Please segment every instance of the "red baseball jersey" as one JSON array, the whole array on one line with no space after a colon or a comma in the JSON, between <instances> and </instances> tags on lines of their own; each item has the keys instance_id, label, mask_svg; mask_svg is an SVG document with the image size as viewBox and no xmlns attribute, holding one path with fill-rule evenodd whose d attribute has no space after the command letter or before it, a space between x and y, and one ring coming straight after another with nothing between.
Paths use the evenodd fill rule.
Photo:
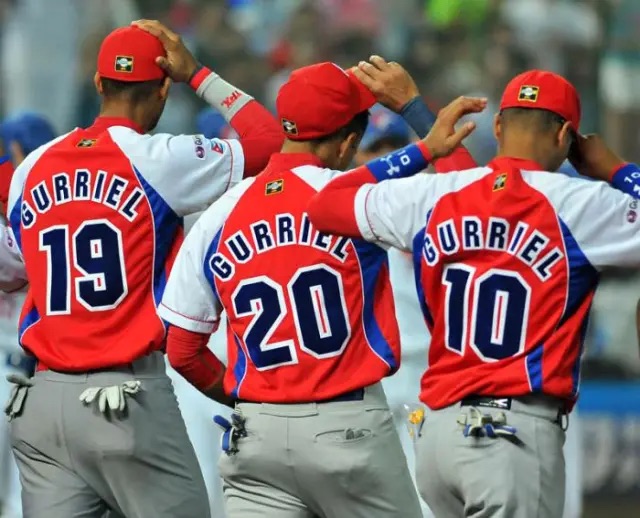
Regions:
<instances>
[{"instance_id":1,"label":"red baseball jersey","mask_svg":"<svg viewBox=\"0 0 640 518\"><path fill-rule=\"evenodd\" d=\"M36 356L43 366L59 371L82 371L124 364L162 347L166 327L155 311L163 293L169 268L182 238L182 216L203 209L227 189L241 180L243 172L243 155L238 141L209 140L201 136L142 135L125 119L99 118L91 128L74 130L31 153L17 170L12 181L8 215L15 240L21 252L30 284L20 323L20 344Z\"/></svg>"},{"instance_id":2,"label":"red baseball jersey","mask_svg":"<svg viewBox=\"0 0 640 518\"><path fill-rule=\"evenodd\" d=\"M193 227L178 255L159 312L170 323L195 332L210 333L215 330L224 308L226 312L228 335L228 364L224 385L227 393L244 400L276 403L317 401L334 397L375 383L398 368L400 360L399 332L395 318L386 251L370 243L318 233L311 224L305 211L310 198L338 173L323 168L312 154L275 154L264 172L254 179L247 179L209 208Z\"/></svg>"},{"instance_id":3,"label":"red baseball jersey","mask_svg":"<svg viewBox=\"0 0 640 518\"><path fill-rule=\"evenodd\" d=\"M381 242L413 253L418 296L432 337L429 353L429 366L421 381L421 401L435 410L452 404L471 394L504 397L543 393L572 401L578 393L582 347L591 304L601 268L608 266L637 266L640 261L640 224L636 216L638 200L603 184L538 170L535 163L512 159L497 159L490 166L444 175L422 175L363 186L357 193L355 204L356 217L363 236L371 242Z\"/></svg>"}]
</instances>

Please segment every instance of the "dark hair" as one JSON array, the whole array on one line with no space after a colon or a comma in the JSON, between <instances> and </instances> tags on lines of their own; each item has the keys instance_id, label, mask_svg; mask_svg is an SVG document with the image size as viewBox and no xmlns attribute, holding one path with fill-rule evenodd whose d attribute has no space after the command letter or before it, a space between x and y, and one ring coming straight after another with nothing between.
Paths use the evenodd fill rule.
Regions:
<instances>
[{"instance_id":1,"label":"dark hair","mask_svg":"<svg viewBox=\"0 0 640 518\"><path fill-rule=\"evenodd\" d=\"M359 113L345 125L332 133L328 135L315 139L310 142L314 145L318 145L333 140L344 140L350 133L355 133L359 135L363 135L367 127L369 119L369 111L364 111Z\"/></svg>"},{"instance_id":2,"label":"dark hair","mask_svg":"<svg viewBox=\"0 0 640 518\"><path fill-rule=\"evenodd\" d=\"M138 82L127 82L105 78L101 78L104 98L121 99L129 101L135 104L139 103L152 96L152 94L162 86L164 79Z\"/></svg>"},{"instance_id":3,"label":"dark hair","mask_svg":"<svg viewBox=\"0 0 640 518\"><path fill-rule=\"evenodd\" d=\"M562 126L567 120L555 113L545 109L529 108L506 108L500 112L505 126L513 121L517 121L523 124L531 125L540 131L547 131L552 129L556 126Z\"/></svg>"}]
</instances>

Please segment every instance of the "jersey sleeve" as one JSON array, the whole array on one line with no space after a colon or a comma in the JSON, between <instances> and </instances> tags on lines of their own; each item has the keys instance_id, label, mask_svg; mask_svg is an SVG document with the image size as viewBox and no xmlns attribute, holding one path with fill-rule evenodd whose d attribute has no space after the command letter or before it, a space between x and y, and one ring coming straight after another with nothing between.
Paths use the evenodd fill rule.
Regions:
<instances>
[{"instance_id":1,"label":"jersey sleeve","mask_svg":"<svg viewBox=\"0 0 640 518\"><path fill-rule=\"evenodd\" d=\"M566 178L562 186L559 186L547 195L560 206L557 208L559 217L577 246L593 266L598 269L609 267L632 267L640 265L640 211L639 202L640 193L635 197L618 191L603 182L596 182L573 178Z\"/></svg>"},{"instance_id":2,"label":"jersey sleeve","mask_svg":"<svg viewBox=\"0 0 640 518\"><path fill-rule=\"evenodd\" d=\"M489 169L479 168L445 175L420 174L407 178L390 180L375 184L368 184L361 187L356 194L354 208L357 223L361 234L368 241L391 246L407 252L411 251L415 235L426 226L427 216L441 196L458 190L481 178Z\"/></svg>"},{"instance_id":3,"label":"jersey sleeve","mask_svg":"<svg viewBox=\"0 0 640 518\"><path fill-rule=\"evenodd\" d=\"M244 160L242 148L238 140L208 139L201 135L182 135L174 136L166 134L148 135L141 135L127 128L117 127L110 130L111 136L130 160L140 181L145 189L155 191L171 208L180 217L203 210L216 200L226 191L240 182L243 178Z\"/></svg>"},{"instance_id":4,"label":"jersey sleeve","mask_svg":"<svg viewBox=\"0 0 640 518\"><path fill-rule=\"evenodd\" d=\"M224 222L245 188L241 185L229 192L205 211L188 233L175 261L165 289L162 301L158 308L159 315L171 324L193 332L210 334L217 328L223 308L217 295L212 269L217 265L215 257ZM248 179L244 181L248 185L252 180Z\"/></svg>"}]
</instances>

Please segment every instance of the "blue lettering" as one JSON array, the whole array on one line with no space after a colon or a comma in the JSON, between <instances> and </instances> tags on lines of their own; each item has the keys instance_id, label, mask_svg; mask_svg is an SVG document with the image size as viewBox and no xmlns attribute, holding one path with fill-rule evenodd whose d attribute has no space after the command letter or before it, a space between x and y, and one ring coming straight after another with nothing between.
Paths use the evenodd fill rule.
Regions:
<instances>
[{"instance_id":1,"label":"blue lettering","mask_svg":"<svg viewBox=\"0 0 640 518\"><path fill-rule=\"evenodd\" d=\"M24 228L30 228L33 224L35 222L36 216L33 210L27 201L23 201L21 205L21 218L22 224Z\"/></svg>"},{"instance_id":2,"label":"blue lettering","mask_svg":"<svg viewBox=\"0 0 640 518\"><path fill-rule=\"evenodd\" d=\"M32 195L36 208L38 212L43 213L47 211L52 205L52 201L45 182L43 181L30 191Z\"/></svg>"},{"instance_id":3,"label":"blue lettering","mask_svg":"<svg viewBox=\"0 0 640 518\"><path fill-rule=\"evenodd\" d=\"M503 219L491 217L489 221L489 226L486 247L488 249L498 251L506 250L507 246L506 238L509 228L509 222Z\"/></svg>"},{"instance_id":4,"label":"blue lettering","mask_svg":"<svg viewBox=\"0 0 640 518\"><path fill-rule=\"evenodd\" d=\"M255 246L259 254L274 248L275 246L272 233L267 221L262 220L251 225Z\"/></svg>"},{"instance_id":5,"label":"blue lettering","mask_svg":"<svg viewBox=\"0 0 640 518\"><path fill-rule=\"evenodd\" d=\"M101 202L103 197L106 178L107 173L103 171L98 171L95 184L93 193L92 198L94 201Z\"/></svg>"},{"instance_id":6,"label":"blue lettering","mask_svg":"<svg viewBox=\"0 0 640 518\"><path fill-rule=\"evenodd\" d=\"M131 193L123 205L119 212L129 221L132 222L136 218L138 214L135 209L143 198L144 193L141 189L136 187Z\"/></svg>"},{"instance_id":7,"label":"blue lettering","mask_svg":"<svg viewBox=\"0 0 640 518\"><path fill-rule=\"evenodd\" d=\"M298 242L299 244L310 245L311 241L311 224L309 219L307 213L303 213L302 217L302 221L300 233Z\"/></svg>"},{"instance_id":8,"label":"blue lettering","mask_svg":"<svg viewBox=\"0 0 640 518\"><path fill-rule=\"evenodd\" d=\"M74 200L90 200L90 189L89 184L91 176L89 170L78 169L75 173Z\"/></svg>"},{"instance_id":9,"label":"blue lettering","mask_svg":"<svg viewBox=\"0 0 640 518\"><path fill-rule=\"evenodd\" d=\"M122 193L129 182L118 176L114 175L108 188L106 198L105 196L104 204L116 210L121 199Z\"/></svg>"},{"instance_id":10,"label":"blue lettering","mask_svg":"<svg viewBox=\"0 0 640 518\"><path fill-rule=\"evenodd\" d=\"M463 248L466 250L478 250L482 248L482 232L480 219L476 217L463 217Z\"/></svg>"},{"instance_id":11,"label":"blue lettering","mask_svg":"<svg viewBox=\"0 0 640 518\"><path fill-rule=\"evenodd\" d=\"M514 255L518 248L526 232L529 227L528 224L521 222L517 222L516 229L514 233L508 248L508 252L513 255Z\"/></svg>"},{"instance_id":12,"label":"blue lettering","mask_svg":"<svg viewBox=\"0 0 640 518\"><path fill-rule=\"evenodd\" d=\"M350 242L350 238L344 237L340 237L336 242L331 252L332 255L342 262L346 260L348 254L346 248Z\"/></svg>"},{"instance_id":13,"label":"blue lettering","mask_svg":"<svg viewBox=\"0 0 640 518\"><path fill-rule=\"evenodd\" d=\"M536 230L535 229L524 245L518 255L526 264L531 265L535 260L544 246L548 243L549 239L545 236Z\"/></svg>"},{"instance_id":14,"label":"blue lettering","mask_svg":"<svg viewBox=\"0 0 640 518\"><path fill-rule=\"evenodd\" d=\"M331 241L331 236L320 232L316 230L315 239L314 237L313 247L324 251L328 251L330 247Z\"/></svg>"},{"instance_id":15,"label":"blue lettering","mask_svg":"<svg viewBox=\"0 0 640 518\"><path fill-rule=\"evenodd\" d=\"M253 252L248 242L243 233L239 231L226 240L225 243L231 254L236 261L240 263L245 263L253 256Z\"/></svg>"},{"instance_id":16,"label":"blue lettering","mask_svg":"<svg viewBox=\"0 0 640 518\"><path fill-rule=\"evenodd\" d=\"M425 234L425 237L423 247L423 253L428 265L432 266L436 264L439 256L439 253L436 247L434 246L432 238L429 234Z\"/></svg>"},{"instance_id":17,"label":"blue lettering","mask_svg":"<svg viewBox=\"0 0 640 518\"><path fill-rule=\"evenodd\" d=\"M295 244L294 223L294 217L290 214L279 214L276 216L277 238L277 242L278 246L282 246L286 245Z\"/></svg>"},{"instance_id":18,"label":"blue lettering","mask_svg":"<svg viewBox=\"0 0 640 518\"><path fill-rule=\"evenodd\" d=\"M561 260L564 256L558 247L556 247L547 254L536 263L533 267L534 271L541 280L545 281L551 277L550 269Z\"/></svg>"},{"instance_id":19,"label":"blue lettering","mask_svg":"<svg viewBox=\"0 0 640 518\"><path fill-rule=\"evenodd\" d=\"M222 253L217 253L213 255L209 261L209 266L214 275L220 279L224 281L228 280L234 273L234 266Z\"/></svg>"},{"instance_id":20,"label":"blue lettering","mask_svg":"<svg viewBox=\"0 0 640 518\"><path fill-rule=\"evenodd\" d=\"M71 196L70 192L69 183L70 183L68 174L64 173L59 173L53 176L54 192L54 196L56 205L63 204L71 201Z\"/></svg>"},{"instance_id":21,"label":"blue lettering","mask_svg":"<svg viewBox=\"0 0 640 518\"><path fill-rule=\"evenodd\" d=\"M453 220L450 219L438 225L437 229L440 247L445 254L450 255L456 252L459 248L459 243Z\"/></svg>"}]
</instances>

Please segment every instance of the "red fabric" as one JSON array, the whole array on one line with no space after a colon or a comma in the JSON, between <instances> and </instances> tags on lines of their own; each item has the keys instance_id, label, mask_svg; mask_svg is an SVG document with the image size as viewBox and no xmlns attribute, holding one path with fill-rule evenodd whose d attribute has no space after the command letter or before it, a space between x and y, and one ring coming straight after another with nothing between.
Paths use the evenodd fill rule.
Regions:
<instances>
[{"instance_id":1,"label":"red fabric","mask_svg":"<svg viewBox=\"0 0 640 518\"><path fill-rule=\"evenodd\" d=\"M225 369L224 365L211 351L208 347L209 335L190 331L174 326L170 326L167 339L167 355L169 362L174 369L201 392L205 393L213 386L220 381Z\"/></svg>"},{"instance_id":2,"label":"red fabric","mask_svg":"<svg viewBox=\"0 0 640 518\"><path fill-rule=\"evenodd\" d=\"M500 105L500 110L513 107L521 108L544 109L559 115L571 123L574 129L578 131L581 115L581 110L579 94L571 83L561 76L552 72L540 70L530 70L519 75L512 79L505 88Z\"/></svg>"},{"instance_id":3,"label":"red fabric","mask_svg":"<svg viewBox=\"0 0 640 518\"><path fill-rule=\"evenodd\" d=\"M193 76L189 84L194 91L197 90L204 81L212 72L209 68L203 67Z\"/></svg>"},{"instance_id":4,"label":"red fabric","mask_svg":"<svg viewBox=\"0 0 640 518\"><path fill-rule=\"evenodd\" d=\"M437 173L445 173L453 171L460 171L477 167L477 164L467 149L463 146L460 146L455 149L453 153L447 157L442 158L435 161L434 166Z\"/></svg>"},{"instance_id":5,"label":"red fabric","mask_svg":"<svg viewBox=\"0 0 640 518\"><path fill-rule=\"evenodd\" d=\"M229 122L238 135L243 149L245 163L244 168L245 177L255 176L265 167L271 155L280 150L284 140L279 125L272 115L266 108L253 99L237 113Z\"/></svg>"},{"instance_id":6,"label":"red fabric","mask_svg":"<svg viewBox=\"0 0 640 518\"><path fill-rule=\"evenodd\" d=\"M378 182L375 177L366 166L362 166L349 173L338 177L330 182L326 187L313 196L307 210L309 217L313 224L320 232L358 238L362 237L355 217L354 204L356 194L362 185ZM330 213L324 209L328 204L334 208Z\"/></svg>"},{"instance_id":7,"label":"red fabric","mask_svg":"<svg viewBox=\"0 0 640 518\"><path fill-rule=\"evenodd\" d=\"M97 65L98 73L101 77L128 82L150 81L165 77L165 73L155 62L156 58L167 55L159 39L138 27L130 26L119 28L110 33L103 41L99 51Z\"/></svg>"},{"instance_id":8,"label":"red fabric","mask_svg":"<svg viewBox=\"0 0 640 518\"><path fill-rule=\"evenodd\" d=\"M10 159L6 158L3 160L0 156L0 203L4 205L5 209L7 207L10 185L14 170L13 165Z\"/></svg>"},{"instance_id":9,"label":"red fabric","mask_svg":"<svg viewBox=\"0 0 640 518\"><path fill-rule=\"evenodd\" d=\"M276 110L282 124L283 131L290 140L309 140L329 135L345 125L359 113L367 110L373 106L376 101L373 95L353 74L342 69L334 63L326 62L300 68L294 71L288 80L280 89L276 102Z\"/></svg>"}]
</instances>

